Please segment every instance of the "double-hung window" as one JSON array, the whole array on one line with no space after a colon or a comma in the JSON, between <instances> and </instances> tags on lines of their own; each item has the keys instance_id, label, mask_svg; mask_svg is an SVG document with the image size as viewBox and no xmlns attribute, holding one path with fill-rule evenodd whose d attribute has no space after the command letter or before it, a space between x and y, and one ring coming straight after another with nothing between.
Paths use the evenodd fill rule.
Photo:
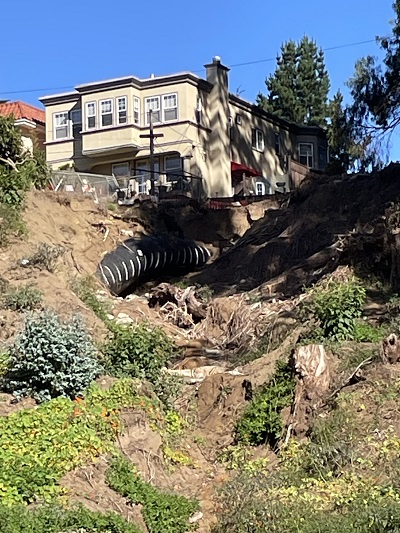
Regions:
<instances>
[{"instance_id":1,"label":"double-hung window","mask_svg":"<svg viewBox=\"0 0 400 533\"><path fill-rule=\"evenodd\" d=\"M259 195L265 195L266 191L265 184L262 182L256 182L256 194Z\"/></svg>"},{"instance_id":2,"label":"double-hung window","mask_svg":"<svg viewBox=\"0 0 400 533\"><path fill-rule=\"evenodd\" d=\"M104 127L113 125L113 103L112 99L108 99L106 100L100 101L101 128L102 127Z\"/></svg>"},{"instance_id":3,"label":"double-hung window","mask_svg":"<svg viewBox=\"0 0 400 533\"><path fill-rule=\"evenodd\" d=\"M64 139L69 137L69 112L61 112L59 113L55 113L53 117L54 121L54 139Z\"/></svg>"},{"instance_id":4,"label":"double-hung window","mask_svg":"<svg viewBox=\"0 0 400 533\"><path fill-rule=\"evenodd\" d=\"M260 151L264 151L264 135L262 131L258 129L253 129L252 132L252 146L255 150Z\"/></svg>"},{"instance_id":5,"label":"double-hung window","mask_svg":"<svg viewBox=\"0 0 400 533\"><path fill-rule=\"evenodd\" d=\"M163 95L163 120L164 122L177 120L178 116L177 93L172 93L174 94Z\"/></svg>"},{"instance_id":6,"label":"double-hung window","mask_svg":"<svg viewBox=\"0 0 400 533\"><path fill-rule=\"evenodd\" d=\"M90 102L86 103L86 129L88 130L96 128L96 102Z\"/></svg>"},{"instance_id":7,"label":"double-hung window","mask_svg":"<svg viewBox=\"0 0 400 533\"><path fill-rule=\"evenodd\" d=\"M313 151L313 144L311 143L299 143L298 147L299 151L299 162L304 165L310 168L313 168L314 164Z\"/></svg>"},{"instance_id":8,"label":"double-hung window","mask_svg":"<svg viewBox=\"0 0 400 533\"><path fill-rule=\"evenodd\" d=\"M152 122L155 123L160 122L160 98L161 97L157 96L156 97L152 97L146 98L145 102L146 120L146 124L149 125L150 123L150 109L152 112Z\"/></svg>"},{"instance_id":9,"label":"double-hung window","mask_svg":"<svg viewBox=\"0 0 400 533\"><path fill-rule=\"evenodd\" d=\"M133 100L133 123L137 125L140 125L140 100L138 97L134 97Z\"/></svg>"},{"instance_id":10,"label":"double-hung window","mask_svg":"<svg viewBox=\"0 0 400 533\"><path fill-rule=\"evenodd\" d=\"M123 96L124 97L118 97L117 100L118 122L118 124L123 124L127 123L127 97Z\"/></svg>"}]
</instances>

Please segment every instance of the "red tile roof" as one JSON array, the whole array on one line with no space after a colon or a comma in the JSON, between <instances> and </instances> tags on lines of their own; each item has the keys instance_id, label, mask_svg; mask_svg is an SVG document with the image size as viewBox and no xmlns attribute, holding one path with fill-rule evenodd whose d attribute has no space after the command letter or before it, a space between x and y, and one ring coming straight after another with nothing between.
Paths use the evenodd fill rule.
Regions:
<instances>
[{"instance_id":1,"label":"red tile roof","mask_svg":"<svg viewBox=\"0 0 400 533\"><path fill-rule=\"evenodd\" d=\"M24 119L45 124L45 111L29 104L19 101L12 102L0 103L0 115L7 116L13 114L16 119Z\"/></svg>"}]
</instances>

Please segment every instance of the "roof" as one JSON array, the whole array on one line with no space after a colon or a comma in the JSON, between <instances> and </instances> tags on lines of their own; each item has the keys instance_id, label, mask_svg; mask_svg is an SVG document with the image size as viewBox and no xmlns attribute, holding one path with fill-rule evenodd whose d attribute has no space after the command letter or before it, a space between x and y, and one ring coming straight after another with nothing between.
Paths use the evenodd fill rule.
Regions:
<instances>
[{"instance_id":1,"label":"roof","mask_svg":"<svg viewBox=\"0 0 400 533\"><path fill-rule=\"evenodd\" d=\"M0 115L6 116L13 115L15 119L26 119L30 121L45 124L45 111L41 109L26 103L19 101L11 102L0 103Z\"/></svg>"}]
</instances>

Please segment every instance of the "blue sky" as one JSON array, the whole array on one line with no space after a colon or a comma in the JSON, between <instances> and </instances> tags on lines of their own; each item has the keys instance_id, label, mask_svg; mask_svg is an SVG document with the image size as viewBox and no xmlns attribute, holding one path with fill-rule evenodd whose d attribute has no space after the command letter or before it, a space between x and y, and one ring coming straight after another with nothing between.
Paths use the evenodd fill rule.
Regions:
<instances>
[{"instance_id":1,"label":"blue sky","mask_svg":"<svg viewBox=\"0 0 400 533\"><path fill-rule=\"evenodd\" d=\"M275 58L282 42L289 39L298 40L304 35L310 36L324 49L372 39L390 33L389 19L393 18L392 0L309 0L302 2L295 0L264 1L204 0L197 2L179 0L143 2L132 0L116 0L112 3L101 0L68 0L61 2L46 0L4 0L1 10L0 50L2 50L2 75L0 79L0 99L19 99L38 105L38 96L67 90L80 83L132 74L141 77L164 74L186 70L204 72L203 65L217 54L227 66L236 64ZM345 91L345 81L352 75L356 59L369 54L378 55L379 48L372 43L326 51L325 57L333 92L340 88ZM275 69L275 60L249 65L233 67L230 73L230 90L235 93L238 88L243 98L253 102L259 91L265 90L264 78Z\"/></svg>"}]
</instances>

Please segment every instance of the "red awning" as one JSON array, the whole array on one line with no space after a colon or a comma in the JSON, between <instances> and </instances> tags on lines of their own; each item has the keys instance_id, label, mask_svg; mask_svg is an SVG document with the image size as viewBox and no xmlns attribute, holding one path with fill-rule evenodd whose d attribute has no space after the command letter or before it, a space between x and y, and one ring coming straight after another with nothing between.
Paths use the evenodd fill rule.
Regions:
<instances>
[{"instance_id":1,"label":"red awning","mask_svg":"<svg viewBox=\"0 0 400 533\"><path fill-rule=\"evenodd\" d=\"M244 173L249 176L260 176L260 173L255 170L252 168L242 164L231 161L231 171L232 173L237 172Z\"/></svg>"}]
</instances>

